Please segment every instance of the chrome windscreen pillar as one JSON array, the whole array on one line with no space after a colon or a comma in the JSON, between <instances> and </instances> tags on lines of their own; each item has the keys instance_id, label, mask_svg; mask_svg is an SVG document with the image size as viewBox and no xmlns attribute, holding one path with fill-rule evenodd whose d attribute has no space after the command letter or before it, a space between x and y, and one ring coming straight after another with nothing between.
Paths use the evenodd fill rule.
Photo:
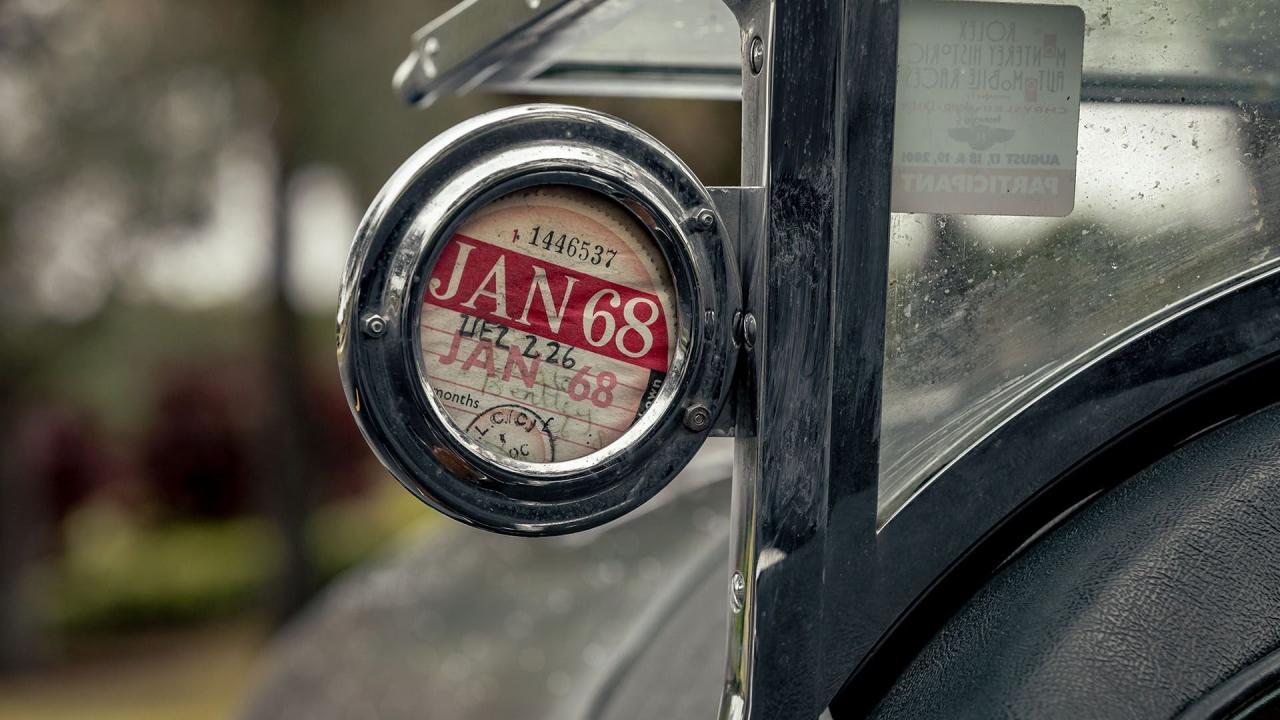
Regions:
<instances>
[{"instance_id":1,"label":"chrome windscreen pillar","mask_svg":"<svg viewBox=\"0 0 1280 720\"><path fill-rule=\"evenodd\" d=\"M730 622L728 670L720 717L812 720L823 712L867 648L855 646L858 599L875 591L853 570L874 547L881 388L898 2L890 0L817 0L802 2L730 1L742 29L743 87L742 183L759 191L744 194L738 250L744 291L743 357L738 366L732 564L726 584Z\"/></svg>"}]
</instances>

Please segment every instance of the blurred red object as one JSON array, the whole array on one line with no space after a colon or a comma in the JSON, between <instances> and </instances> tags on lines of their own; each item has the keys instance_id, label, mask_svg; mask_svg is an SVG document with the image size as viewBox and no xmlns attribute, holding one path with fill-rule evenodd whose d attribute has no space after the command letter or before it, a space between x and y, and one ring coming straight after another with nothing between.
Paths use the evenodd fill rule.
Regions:
<instances>
[{"instance_id":1,"label":"blurred red object","mask_svg":"<svg viewBox=\"0 0 1280 720\"><path fill-rule=\"evenodd\" d=\"M147 488L160 503L162 512L181 517L216 518L248 513L261 507L261 483L270 481L273 428L264 419L272 416L262 405L271 395L262 391L263 376L249 365L230 365L219 368L185 368L172 374L160 384L151 419L142 440L141 457ZM337 379L328 374L311 373L308 384L309 409L316 435L307 442L325 472L311 481L316 483L316 497L347 497L364 491L370 484L367 449L350 414Z\"/></svg>"},{"instance_id":2,"label":"blurred red object","mask_svg":"<svg viewBox=\"0 0 1280 720\"><path fill-rule=\"evenodd\" d=\"M118 463L112 462L100 431L90 419L82 413L60 407L46 407L28 414L21 422L18 433L20 458L18 465L39 490L40 499L51 518L59 521L84 500L110 483L117 475Z\"/></svg>"},{"instance_id":3,"label":"blurred red object","mask_svg":"<svg viewBox=\"0 0 1280 720\"><path fill-rule=\"evenodd\" d=\"M184 517L209 518L228 517L248 512L254 505L254 449L249 430L235 410L235 395L245 395L244 388L233 394L225 373L212 373L186 369L161 383L149 426L142 439L141 455L146 485L160 503L162 513Z\"/></svg>"}]
</instances>

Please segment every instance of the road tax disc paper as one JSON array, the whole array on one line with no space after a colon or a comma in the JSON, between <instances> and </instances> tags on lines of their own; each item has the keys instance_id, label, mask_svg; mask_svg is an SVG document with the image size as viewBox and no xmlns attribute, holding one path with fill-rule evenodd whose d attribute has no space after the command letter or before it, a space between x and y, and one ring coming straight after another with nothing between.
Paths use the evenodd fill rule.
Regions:
<instances>
[{"instance_id":1,"label":"road tax disc paper","mask_svg":"<svg viewBox=\"0 0 1280 720\"><path fill-rule=\"evenodd\" d=\"M498 455L525 462L544 463L578 459L610 445L637 422L657 397L673 361L677 332L674 287L666 260L647 230L622 206L599 193L569 186L539 186L510 193L471 214L443 249L427 278L420 317L420 348L429 390L461 432Z\"/></svg>"}]
</instances>

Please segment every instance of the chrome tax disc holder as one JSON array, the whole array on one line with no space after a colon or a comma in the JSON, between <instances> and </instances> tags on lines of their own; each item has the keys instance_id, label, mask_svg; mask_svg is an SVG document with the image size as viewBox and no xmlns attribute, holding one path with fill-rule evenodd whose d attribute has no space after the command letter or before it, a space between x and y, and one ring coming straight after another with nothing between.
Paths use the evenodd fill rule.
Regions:
<instances>
[{"instance_id":1,"label":"chrome tax disc holder","mask_svg":"<svg viewBox=\"0 0 1280 720\"><path fill-rule=\"evenodd\" d=\"M709 192L684 163L650 135L616 118L574 107L529 105L494 111L460 124L428 143L399 168L374 200L357 232L342 284L338 325L338 358L345 392L358 425L379 458L404 486L429 505L465 523L512 535L553 535L591 528L632 510L665 486L701 446L728 400L738 351L732 325L740 307L739 277L731 244Z\"/></svg>"}]
</instances>

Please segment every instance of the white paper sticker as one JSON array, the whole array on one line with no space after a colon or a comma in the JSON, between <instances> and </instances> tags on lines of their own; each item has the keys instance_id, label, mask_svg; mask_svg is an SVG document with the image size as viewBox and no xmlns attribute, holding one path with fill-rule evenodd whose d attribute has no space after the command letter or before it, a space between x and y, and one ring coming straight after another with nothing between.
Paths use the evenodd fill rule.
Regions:
<instances>
[{"instance_id":1,"label":"white paper sticker","mask_svg":"<svg viewBox=\"0 0 1280 720\"><path fill-rule=\"evenodd\" d=\"M420 348L431 391L460 430L491 451L517 460L542 463L577 459L612 444L651 407L667 376L678 336L673 282L661 249L634 216L614 201L591 191L563 186L542 186L510 193L473 213L452 237L431 270L420 317Z\"/></svg>"},{"instance_id":2,"label":"white paper sticker","mask_svg":"<svg viewBox=\"0 0 1280 720\"><path fill-rule=\"evenodd\" d=\"M893 173L892 211L901 212L1045 216L1067 216L1074 208L1077 148L1084 37L1084 13L1079 7L978 2L904 2L901 8Z\"/></svg>"}]
</instances>

